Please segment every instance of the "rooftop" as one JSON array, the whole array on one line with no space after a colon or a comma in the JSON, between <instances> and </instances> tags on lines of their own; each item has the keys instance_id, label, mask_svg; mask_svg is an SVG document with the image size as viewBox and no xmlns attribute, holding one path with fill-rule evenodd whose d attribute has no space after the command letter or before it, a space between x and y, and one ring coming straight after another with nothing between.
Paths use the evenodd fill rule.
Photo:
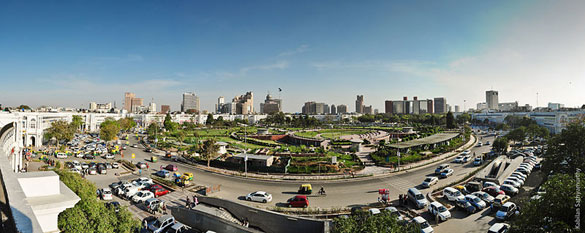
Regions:
<instances>
[{"instance_id":1,"label":"rooftop","mask_svg":"<svg viewBox=\"0 0 585 233\"><path fill-rule=\"evenodd\" d=\"M269 155L265 155L249 154L241 153L236 155L235 155L232 157L240 158L244 159L247 155L248 159L264 160L267 160L273 157L274 156Z\"/></svg>"}]
</instances>

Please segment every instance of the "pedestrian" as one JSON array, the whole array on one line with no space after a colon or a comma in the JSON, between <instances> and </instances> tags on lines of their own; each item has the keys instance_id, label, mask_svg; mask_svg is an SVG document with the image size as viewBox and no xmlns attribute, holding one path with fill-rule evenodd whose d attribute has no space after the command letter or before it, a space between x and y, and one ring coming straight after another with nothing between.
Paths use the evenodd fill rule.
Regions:
<instances>
[{"instance_id":1,"label":"pedestrian","mask_svg":"<svg viewBox=\"0 0 585 233\"><path fill-rule=\"evenodd\" d=\"M142 173L142 169L139 169L139 175L141 176Z\"/></svg>"},{"instance_id":2,"label":"pedestrian","mask_svg":"<svg viewBox=\"0 0 585 233\"><path fill-rule=\"evenodd\" d=\"M143 224L144 224L144 228L147 229L148 229L148 223L146 219L144 219Z\"/></svg>"},{"instance_id":3,"label":"pedestrian","mask_svg":"<svg viewBox=\"0 0 585 233\"><path fill-rule=\"evenodd\" d=\"M195 208L198 204L198 199L194 194L193 197L193 202Z\"/></svg>"},{"instance_id":4,"label":"pedestrian","mask_svg":"<svg viewBox=\"0 0 585 233\"><path fill-rule=\"evenodd\" d=\"M164 201L162 204L162 210L164 214L168 213L166 211L166 204Z\"/></svg>"},{"instance_id":5,"label":"pedestrian","mask_svg":"<svg viewBox=\"0 0 585 233\"><path fill-rule=\"evenodd\" d=\"M403 202L402 204L403 200L402 197L403 199L402 194L399 194L399 205L402 206Z\"/></svg>"},{"instance_id":6,"label":"pedestrian","mask_svg":"<svg viewBox=\"0 0 585 233\"><path fill-rule=\"evenodd\" d=\"M186 208L190 208L191 203L188 195L186 198Z\"/></svg>"},{"instance_id":7,"label":"pedestrian","mask_svg":"<svg viewBox=\"0 0 585 233\"><path fill-rule=\"evenodd\" d=\"M149 169L149 164L147 163L146 162L147 170Z\"/></svg>"}]
</instances>

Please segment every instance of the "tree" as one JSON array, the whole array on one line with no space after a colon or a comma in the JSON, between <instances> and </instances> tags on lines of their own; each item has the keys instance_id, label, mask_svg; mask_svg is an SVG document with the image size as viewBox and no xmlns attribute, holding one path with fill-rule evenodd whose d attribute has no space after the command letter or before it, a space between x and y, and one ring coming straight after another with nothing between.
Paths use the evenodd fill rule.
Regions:
<instances>
[{"instance_id":1,"label":"tree","mask_svg":"<svg viewBox=\"0 0 585 233\"><path fill-rule=\"evenodd\" d=\"M411 223L407 224L400 224L395 216L388 211L385 211L376 215L371 215L367 212L363 211L358 211L346 218L344 217L338 217L334 219L334 226L331 232L338 233L359 233L382 232L392 233L415 232L420 232L420 229L416 225Z\"/></svg>"},{"instance_id":2,"label":"tree","mask_svg":"<svg viewBox=\"0 0 585 233\"><path fill-rule=\"evenodd\" d=\"M493 147L492 145L494 151L500 153L506 152L508 147L508 139L505 137L498 137L500 138L496 138L493 143Z\"/></svg>"},{"instance_id":3,"label":"tree","mask_svg":"<svg viewBox=\"0 0 585 233\"><path fill-rule=\"evenodd\" d=\"M167 113L164 120L163 124L165 129L171 131L172 127L173 127L172 125L173 121L172 123L172 118L170 114L171 113Z\"/></svg>"},{"instance_id":4,"label":"tree","mask_svg":"<svg viewBox=\"0 0 585 233\"><path fill-rule=\"evenodd\" d=\"M71 124L74 129L79 132L83 124L83 120L81 116L79 115L73 115Z\"/></svg>"},{"instance_id":5,"label":"tree","mask_svg":"<svg viewBox=\"0 0 585 233\"><path fill-rule=\"evenodd\" d=\"M214 119L212 114L210 112L207 116L206 123L206 125L213 125L214 123Z\"/></svg>"},{"instance_id":6,"label":"tree","mask_svg":"<svg viewBox=\"0 0 585 233\"><path fill-rule=\"evenodd\" d=\"M211 159L215 159L219 147L216 143L216 140L212 138L207 140L206 140L203 145L203 156L207 161L207 165L209 168Z\"/></svg>"},{"instance_id":7,"label":"tree","mask_svg":"<svg viewBox=\"0 0 585 233\"><path fill-rule=\"evenodd\" d=\"M160 132L160 130L158 124L155 122L151 123L147 128L147 135L150 137L154 137L156 133Z\"/></svg>"},{"instance_id":8,"label":"tree","mask_svg":"<svg viewBox=\"0 0 585 233\"><path fill-rule=\"evenodd\" d=\"M515 129L509 132L506 136L509 140L518 141L516 142L523 141L526 137L526 127L522 126L520 127Z\"/></svg>"},{"instance_id":9,"label":"tree","mask_svg":"<svg viewBox=\"0 0 585 233\"><path fill-rule=\"evenodd\" d=\"M547 141L548 148L544 156L543 167L546 175L550 172L557 173L573 174L579 171L585 171L585 126L580 122L579 122L569 124L565 130L551 138Z\"/></svg>"},{"instance_id":10,"label":"tree","mask_svg":"<svg viewBox=\"0 0 585 233\"><path fill-rule=\"evenodd\" d=\"M510 129L510 126L507 124L504 123L500 123L496 125L495 129L498 130L502 130L506 131Z\"/></svg>"},{"instance_id":11,"label":"tree","mask_svg":"<svg viewBox=\"0 0 585 233\"><path fill-rule=\"evenodd\" d=\"M374 122L375 121L375 117L374 116L369 114L364 114L366 115L362 115L358 117L358 121L363 122L361 123L365 123Z\"/></svg>"},{"instance_id":12,"label":"tree","mask_svg":"<svg viewBox=\"0 0 585 233\"><path fill-rule=\"evenodd\" d=\"M456 119L457 119L457 123L459 124L463 124L470 121L471 119L471 118L470 114L467 113L463 113L463 114L458 115Z\"/></svg>"},{"instance_id":13,"label":"tree","mask_svg":"<svg viewBox=\"0 0 585 233\"><path fill-rule=\"evenodd\" d=\"M118 122L121 128L121 130L128 131L137 125L135 121L131 118L129 117L125 117L127 118L121 118Z\"/></svg>"},{"instance_id":14,"label":"tree","mask_svg":"<svg viewBox=\"0 0 585 233\"><path fill-rule=\"evenodd\" d=\"M456 127L454 122L454 118L453 113L449 111L446 116L446 126L448 129L452 129Z\"/></svg>"},{"instance_id":15,"label":"tree","mask_svg":"<svg viewBox=\"0 0 585 233\"><path fill-rule=\"evenodd\" d=\"M581 194L585 192L585 185L579 185L576 180L585 180L585 173L576 173L572 174L557 174L553 176L541 186L546 192L537 199L527 199L525 203L521 204L522 208L518 217L513 221L511 232L582 232L576 228L575 221L585 222L585 215L576 212L577 208L577 200L582 204L585 200L585 196Z\"/></svg>"},{"instance_id":16,"label":"tree","mask_svg":"<svg viewBox=\"0 0 585 233\"><path fill-rule=\"evenodd\" d=\"M27 105L21 105L16 108L20 109L31 110L31 108Z\"/></svg>"},{"instance_id":17,"label":"tree","mask_svg":"<svg viewBox=\"0 0 585 233\"><path fill-rule=\"evenodd\" d=\"M106 118L106 120L101 124L100 125L100 138L108 142L116 138L117 134L120 132L121 128L119 123L113 119L111 118Z\"/></svg>"},{"instance_id":18,"label":"tree","mask_svg":"<svg viewBox=\"0 0 585 233\"><path fill-rule=\"evenodd\" d=\"M58 146L61 141L69 142L68 141L72 140L76 131L72 126L72 125L63 120L59 120L52 123L50 128L46 129L45 135L46 139L50 139L54 138L57 140L57 144Z\"/></svg>"}]
</instances>

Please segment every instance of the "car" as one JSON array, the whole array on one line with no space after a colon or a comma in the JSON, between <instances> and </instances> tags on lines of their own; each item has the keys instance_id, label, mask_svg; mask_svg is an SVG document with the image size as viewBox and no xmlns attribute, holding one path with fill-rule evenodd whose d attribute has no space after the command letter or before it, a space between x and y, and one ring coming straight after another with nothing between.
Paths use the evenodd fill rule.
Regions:
<instances>
[{"instance_id":1,"label":"car","mask_svg":"<svg viewBox=\"0 0 585 233\"><path fill-rule=\"evenodd\" d=\"M484 145L483 144L482 142L478 142L476 146L476 147L480 147Z\"/></svg>"},{"instance_id":2,"label":"car","mask_svg":"<svg viewBox=\"0 0 585 233\"><path fill-rule=\"evenodd\" d=\"M112 154L108 153L104 155L104 158L107 159L113 159L116 157Z\"/></svg>"},{"instance_id":3,"label":"car","mask_svg":"<svg viewBox=\"0 0 585 233\"><path fill-rule=\"evenodd\" d=\"M514 172L510 175L516 175L522 177L524 179L528 178L527 177L527 175L520 172Z\"/></svg>"},{"instance_id":4,"label":"car","mask_svg":"<svg viewBox=\"0 0 585 233\"><path fill-rule=\"evenodd\" d=\"M155 220L155 221L149 224L148 225L148 230L153 233L161 233L165 230L171 226L176 222L174 217L171 215L163 215Z\"/></svg>"},{"instance_id":5,"label":"car","mask_svg":"<svg viewBox=\"0 0 585 233\"><path fill-rule=\"evenodd\" d=\"M506 220L510 218L519 213L518 208L516 204L512 202L506 202L496 213L496 218L500 220Z\"/></svg>"},{"instance_id":6,"label":"car","mask_svg":"<svg viewBox=\"0 0 585 233\"><path fill-rule=\"evenodd\" d=\"M457 190L458 190L464 195L471 193L465 186L461 185L457 185L452 188L455 188Z\"/></svg>"},{"instance_id":7,"label":"car","mask_svg":"<svg viewBox=\"0 0 585 233\"><path fill-rule=\"evenodd\" d=\"M162 169L164 169L172 172L176 172L178 169L179 168L175 165L173 164L169 164Z\"/></svg>"},{"instance_id":8,"label":"car","mask_svg":"<svg viewBox=\"0 0 585 233\"><path fill-rule=\"evenodd\" d=\"M460 156L462 155L458 156L457 156L453 162L456 163L463 163L464 156Z\"/></svg>"},{"instance_id":9,"label":"car","mask_svg":"<svg viewBox=\"0 0 585 233\"><path fill-rule=\"evenodd\" d=\"M112 200L112 190L109 188L103 188L101 192L101 198L104 200Z\"/></svg>"},{"instance_id":10,"label":"car","mask_svg":"<svg viewBox=\"0 0 585 233\"><path fill-rule=\"evenodd\" d=\"M420 209L423 208L428 205L428 201L425 197L418 189L414 188L409 188L407 192L407 199L414 203L416 207Z\"/></svg>"},{"instance_id":11,"label":"car","mask_svg":"<svg viewBox=\"0 0 585 233\"><path fill-rule=\"evenodd\" d=\"M75 157L80 158L84 158L85 154L83 153L77 153L75 156Z\"/></svg>"},{"instance_id":12,"label":"car","mask_svg":"<svg viewBox=\"0 0 585 233\"><path fill-rule=\"evenodd\" d=\"M510 175L509 178L515 178L521 181L522 181L523 184L526 180L525 176L522 176L517 173L514 173Z\"/></svg>"},{"instance_id":13,"label":"car","mask_svg":"<svg viewBox=\"0 0 585 233\"><path fill-rule=\"evenodd\" d=\"M82 169L81 164L77 161L75 160L71 162L72 169L73 168L75 168L80 170Z\"/></svg>"},{"instance_id":14,"label":"car","mask_svg":"<svg viewBox=\"0 0 585 233\"><path fill-rule=\"evenodd\" d=\"M466 163L470 161L471 157L471 155L467 154L469 155L465 155L463 158L462 163Z\"/></svg>"},{"instance_id":15,"label":"car","mask_svg":"<svg viewBox=\"0 0 585 233\"><path fill-rule=\"evenodd\" d=\"M101 174L107 174L107 170L105 166L106 165L101 165L97 166L98 173Z\"/></svg>"},{"instance_id":16,"label":"car","mask_svg":"<svg viewBox=\"0 0 585 233\"><path fill-rule=\"evenodd\" d=\"M494 182L489 181L485 181L483 184L483 187L498 186L500 185L498 185Z\"/></svg>"},{"instance_id":17,"label":"car","mask_svg":"<svg viewBox=\"0 0 585 233\"><path fill-rule=\"evenodd\" d=\"M449 201L456 201L462 199L464 199L464 195L458 190L455 189L451 187L446 187L443 191L443 196Z\"/></svg>"},{"instance_id":18,"label":"car","mask_svg":"<svg viewBox=\"0 0 585 233\"><path fill-rule=\"evenodd\" d=\"M112 163L111 164L113 169L118 169L119 168L119 164L116 162Z\"/></svg>"},{"instance_id":19,"label":"car","mask_svg":"<svg viewBox=\"0 0 585 233\"><path fill-rule=\"evenodd\" d=\"M509 230L510 229L510 225L505 223L496 223L490 227L488 231L488 233L507 233Z\"/></svg>"},{"instance_id":20,"label":"car","mask_svg":"<svg viewBox=\"0 0 585 233\"><path fill-rule=\"evenodd\" d=\"M482 158L477 157L476 159L475 157L473 164L474 166L478 166L482 164L483 162Z\"/></svg>"},{"instance_id":21,"label":"car","mask_svg":"<svg viewBox=\"0 0 585 233\"><path fill-rule=\"evenodd\" d=\"M258 191L250 193L246 196L246 200L251 201L261 202L265 203L273 201L272 200L272 195L266 192L262 191Z\"/></svg>"},{"instance_id":22,"label":"car","mask_svg":"<svg viewBox=\"0 0 585 233\"><path fill-rule=\"evenodd\" d=\"M82 173L80 169L74 168L72 168L68 171L80 174Z\"/></svg>"},{"instance_id":23,"label":"car","mask_svg":"<svg viewBox=\"0 0 585 233\"><path fill-rule=\"evenodd\" d=\"M117 195L122 195L122 194L127 198L132 198L139 190L140 192L139 187L132 185L128 186L125 186L123 190L124 191L118 192L119 194Z\"/></svg>"},{"instance_id":24,"label":"car","mask_svg":"<svg viewBox=\"0 0 585 233\"><path fill-rule=\"evenodd\" d=\"M97 175L97 169L93 167L90 167L88 170L88 174L93 175Z\"/></svg>"},{"instance_id":25,"label":"car","mask_svg":"<svg viewBox=\"0 0 585 233\"><path fill-rule=\"evenodd\" d=\"M485 144L486 145L490 145L490 141L486 141Z\"/></svg>"},{"instance_id":26,"label":"car","mask_svg":"<svg viewBox=\"0 0 585 233\"><path fill-rule=\"evenodd\" d=\"M95 156L91 154L85 154L83 158L88 160L92 160L95 159Z\"/></svg>"},{"instance_id":27,"label":"car","mask_svg":"<svg viewBox=\"0 0 585 233\"><path fill-rule=\"evenodd\" d=\"M530 174L530 171L528 169L524 168L518 168L514 171L522 173L526 175Z\"/></svg>"},{"instance_id":28,"label":"car","mask_svg":"<svg viewBox=\"0 0 585 233\"><path fill-rule=\"evenodd\" d=\"M136 181L132 182L133 185L137 187L138 187L139 190L142 190L149 189L152 184L153 183L149 183L144 181Z\"/></svg>"},{"instance_id":29,"label":"car","mask_svg":"<svg viewBox=\"0 0 585 233\"><path fill-rule=\"evenodd\" d=\"M57 152L56 158L67 158L67 154L60 152L58 154Z\"/></svg>"},{"instance_id":30,"label":"car","mask_svg":"<svg viewBox=\"0 0 585 233\"><path fill-rule=\"evenodd\" d=\"M429 204L428 209L429 213L434 216L438 216L439 221L445 221L452 217L448 209L440 203L435 201Z\"/></svg>"},{"instance_id":31,"label":"car","mask_svg":"<svg viewBox=\"0 0 585 233\"><path fill-rule=\"evenodd\" d=\"M115 189L118 187L119 187L125 183L126 183L130 184L127 182L123 181L120 181L112 183L109 185L110 188Z\"/></svg>"},{"instance_id":32,"label":"car","mask_svg":"<svg viewBox=\"0 0 585 233\"><path fill-rule=\"evenodd\" d=\"M494 201L491 207L492 209L496 210L498 209L510 200L510 196L506 195L499 195L494 198Z\"/></svg>"},{"instance_id":33,"label":"car","mask_svg":"<svg viewBox=\"0 0 585 233\"><path fill-rule=\"evenodd\" d=\"M144 182L146 183L153 184L153 182L151 178L145 177L140 177L136 179L132 182Z\"/></svg>"},{"instance_id":34,"label":"car","mask_svg":"<svg viewBox=\"0 0 585 233\"><path fill-rule=\"evenodd\" d=\"M418 216L412 219L413 223L415 223L420 228L422 233L430 233L434 232L433 228L431 226L427 221L427 220L420 216Z\"/></svg>"},{"instance_id":35,"label":"car","mask_svg":"<svg viewBox=\"0 0 585 233\"><path fill-rule=\"evenodd\" d=\"M144 169L147 168L147 163L145 162L138 162L136 165L136 167L140 169Z\"/></svg>"},{"instance_id":36,"label":"car","mask_svg":"<svg viewBox=\"0 0 585 233\"><path fill-rule=\"evenodd\" d=\"M381 213L380 209L376 208L371 208L367 211L372 215L380 214Z\"/></svg>"},{"instance_id":37,"label":"car","mask_svg":"<svg viewBox=\"0 0 585 233\"><path fill-rule=\"evenodd\" d=\"M468 155L472 152L470 150L466 150L462 152L462 155Z\"/></svg>"},{"instance_id":38,"label":"car","mask_svg":"<svg viewBox=\"0 0 585 233\"><path fill-rule=\"evenodd\" d=\"M88 169L89 167L90 166L86 163L82 163L81 165L82 169Z\"/></svg>"},{"instance_id":39,"label":"car","mask_svg":"<svg viewBox=\"0 0 585 233\"><path fill-rule=\"evenodd\" d=\"M169 227L165 233L183 233L188 232L190 228L187 226L179 222L176 222L176 223Z\"/></svg>"},{"instance_id":40,"label":"car","mask_svg":"<svg viewBox=\"0 0 585 233\"><path fill-rule=\"evenodd\" d=\"M500 189L506 193L506 195L513 196L517 194L518 194L519 190L515 187L509 184L502 184L500 187Z\"/></svg>"},{"instance_id":41,"label":"car","mask_svg":"<svg viewBox=\"0 0 585 233\"><path fill-rule=\"evenodd\" d=\"M156 198L150 198L144 201L145 208L146 207L148 209L157 209L164 201L161 200Z\"/></svg>"},{"instance_id":42,"label":"car","mask_svg":"<svg viewBox=\"0 0 585 233\"><path fill-rule=\"evenodd\" d=\"M465 199L473 205L479 210L483 209L487 206L485 202L478 197L474 195L469 194L465 196Z\"/></svg>"},{"instance_id":43,"label":"car","mask_svg":"<svg viewBox=\"0 0 585 233\"><path fill-rule=\"evenodd\" d=\"M424 187L428 187L427 188L437 183L438 182L438 178L436 177L430 176L428 177L423 181L421 185Z\"/></svg>"},{"instance_id":44,"label":"car","mask_svg":"<svg viewBox=\"0 0 585 233\"><path fill-rule=\"evenodd\" d=\"M109 202L105 203L106 207L110 209L112 209L116 212L119 212L120 208L120 203L116 201L112 201L114 202Z\"/></svg>"},{"instance_id":45,"label":"car","mask_svg":"<svg viewBox=\"0 0 585 233\"><path fill-rule=\"evenodd\" d=\"M502 184L509 185L513 186L515 188L519 188L521 186L520 183L517 182L509 179L505 179L507 180L504 180Z\"/></svg>"},{"instance_id":46,"label":"car","mask_svg":"<svg viewBox=\"0 0 585 233\"><path fill-rule=\"evenodd\" d=\"M533 168L534 168L532 164L528 163L522 163L518 166L521 167L528 168L529 170L533 170Z\"/></svg>"},{"instance_id":47,"label":"car","mask_svg":"<svg viewBox=\"0 0 585 233\"><path fill-rule=\"evenodd\" d=\"M132 202L136 203L140 203L148 199L153 198L154 198L154 194L152 192L143 190L136 193L136 194L132 196Z\"/></svg>"},{"instance_id":48,"label":"car","mask_svg":"<svg viewBox=\"0 0 585 233\"><path fill-rule=\"evenodd\" d=\"M138 148L138 144L133 144L132 147L134 148Z\"/></svg>"},{"instance_id":49,"label":"car","mask_svg":"<svg viewBox=\"0 0 585 233\"><path fill-rule=\"evenodd\" d=\"M387 207L383 210L388 211L389 211L391 215L396 216L397 220L399 221L403 221L404 219L403 217L396 207L390 206L391 207Z\"/></svg>"},{"instance_id":50,"label":"car","mask_svg":"<svg viewBox=\"0 0 585 233\"><path fill-rule=\"evenodd\" d=\"M446 169L441 172L440 175L441 178L447 178L447 177L452 175L454 171L455 170L448 168L450 169Z\"/></svg>"},{"instance_id":51,"label":"car","mask_svg":"<svg viewBox=\"0 0 585 233\"><path fill-rule=\"evenodd\" d=\"M149 189L154 195L154 197L159 197L165 195L169 193L169 190L167 190L161 187L156 188L150 187L150 189Z\"/></svg>"},{"instance_id":52,"label":"car","mask_svg":"<svg viewBox=\"0 0 585 233\"><path fill-rule=\"evenodd\" d=\"M455 206L465 211L469 214L475 213L477 210L474 206L465 199L460 199L455 202Z\"/></svg>"},{"instance_id":53,"label":"car","mask_svg":"<svg viewBox=\"0 0 585 233\"><path fill-rule=\"evenodd\" d=\"M488 205L489 205L493 204L494 200L494 197L485 192L481 191L477 191L471 194L478 197Z\"/></svg>"},{"instance_id":54,"label":"car","mask_svg":"<svg viewBox=\"0 0 585 233\"><path fill-rule=\"evenodd\" d=\"M442 172L450 167L450 165L448 164L442 164L440 165L436 168L434 173L437 175L442 173Z\"/></svg>"},{"instance_id":55,"label":"car","mask_svg":"<svg viewBox=\"0 0 585 233\"><path fill-rule=\"evenodd\" d=\"M170 176L170 172L166 170L160 170L156 172L156 175L161 177L166 178Z\"/></svg>"},{"instance_id":56,"label":"car","mask_svg":"<svg viewBox=\"0 0 585 233\"><path fill-rule=\"evenodd\" d=\"M524 185L524 180L521 178L516 177L512 176L508 177L507 180L510 180L516 182L520 184L520 186Z\"/></svg>"},{"instance_id":57,"label":"car","mask_svg":"<svg viewBox=\"0 0 585 233\"><path fill-rule=\"evenodd\" d=\"M309 202L308 198L304 195L297 195L287 200L287 205L289 208L292 207L301 207L305 208L308 207L309 203Z\"/></svg>"}]
</instances>

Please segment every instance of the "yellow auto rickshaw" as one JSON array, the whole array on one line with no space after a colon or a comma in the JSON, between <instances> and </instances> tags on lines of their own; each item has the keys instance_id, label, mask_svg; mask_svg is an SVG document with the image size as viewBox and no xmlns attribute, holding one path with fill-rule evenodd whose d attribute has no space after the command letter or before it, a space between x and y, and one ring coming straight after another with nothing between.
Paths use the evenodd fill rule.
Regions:
<instances>
[{"instance_id":1,"label":"yellow auto rickshaw","mask_svg":"<svg viewBox=\"0 0 585 233\"><path fill-rule=\"evenodd\" d=\"M301 186L299 188L298 193L301 194L311 194L312 192L312 188L311 184L301 184Z\"/></svg>"},{"instance_id":2,"label":"yellow auto rickshaw","mask_svg":"<svg viewBox=\"0 0 585 233\"><path fill-rule=\"evenodd\" d=\"M158 157L156 156L152 156L151 158L151 162L153 162L154 163L158 161Z\"/></svg>"},{"instance_id":3,"label":"yellow auto rickshaw","mask_svg":"<svg viewBox=\"0 0 585 233\"><path fill-rule=\"evenodd\" d=\"M185 186L189 184L189 179L188 177L183 175L184 176L180 176L182 177L176 179L175 182L177 185L181 186Z\"/></svg>"},{"instance_id":4,"label":"yellow auto rickshaw","mask_svg":"<svg viewBox=\"0 0 585 233\"><path fill-rule=\"evenodd\" d=\"M190 181L194 180L193 179L193 173L189 172L186 172L182 175L185 177Z\"/></svg>"}]
</instances>

